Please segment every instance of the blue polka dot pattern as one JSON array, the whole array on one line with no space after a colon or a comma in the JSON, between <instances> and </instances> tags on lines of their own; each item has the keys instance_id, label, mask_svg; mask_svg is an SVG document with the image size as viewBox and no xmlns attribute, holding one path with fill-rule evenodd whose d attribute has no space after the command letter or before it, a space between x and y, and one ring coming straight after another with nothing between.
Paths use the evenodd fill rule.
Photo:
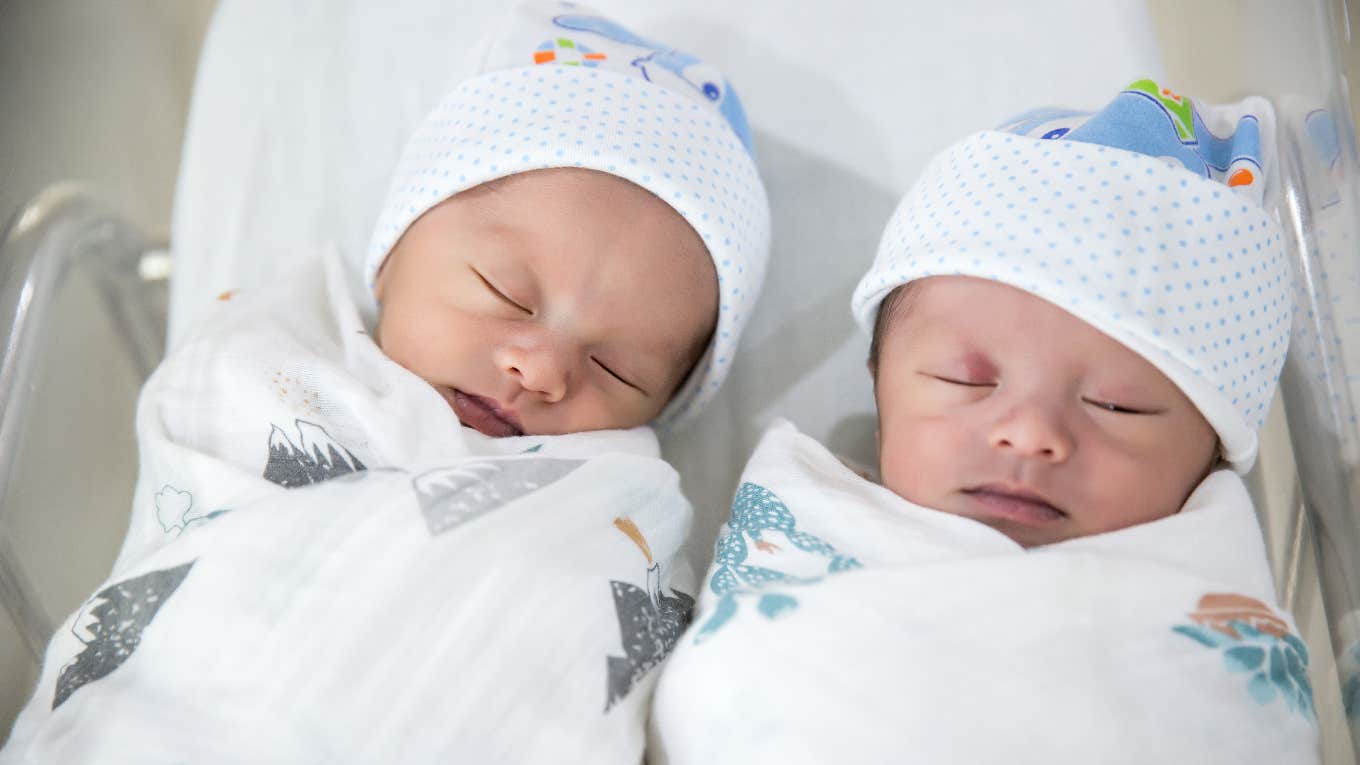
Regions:
<instances>
[{"instance_id":1,"label":"blue polka dot pattern","mask_svg":"<svg viewBox=\"0 0 1360 765\"><path fill-rule=\"evenodd\" d=\"M1263 208L1226 187L1157 158L1110 147L985 131L970 136L935 157L895 211L882 237L876 260L855 291L851 307L862 329L871 332L881 300L898 285L930 275L965 275L996 280L1033 293L1074 314L1145 357L1185 392L1219 434L1225 458L1240 472L1250 468L1257 450L1257 433L1267 413L1288 347L1292 307L1290 269L1278 226Z\"/></svg>"},{"instance_id":2,"label":"blue polka dot pattern","mask_svg":"<svg viewBox=\"0 0 1360 765\"><path fill-rule=\"evenodd\" d=\"M720 293L719 314L713 338L696 368L656 422L666 428L692 416L715 395L735 358L738 338L752 311L762 283L769 252L770 216L767 198L754 161L727 121L714 107L637 77L597 68L557 66L529 66L489 72L467 80L445 98L415 131L404 152L369 248L365 276L370 287L383 260L405 229L427 210L460 191L500 177L536 169L578 167L610 173L644 187L678 211L702 238L716 267Z\"/></svg>"}]
</instances>

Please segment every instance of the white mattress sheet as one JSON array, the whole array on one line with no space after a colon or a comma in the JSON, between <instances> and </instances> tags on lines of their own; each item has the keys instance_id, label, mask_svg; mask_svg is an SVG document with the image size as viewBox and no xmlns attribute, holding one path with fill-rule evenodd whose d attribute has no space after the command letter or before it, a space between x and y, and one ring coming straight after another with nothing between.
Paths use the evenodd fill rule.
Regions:
<instances>
[{"instance_id":1,"label":"white mattress sheet","mask_svg":"<svg viewBox=\"0 0 1360 765\"><path fill-rule=\"evenodd\" d=\"M696 511L695 534L686 553L704 571L744 462L768 421L780 415L851 460L873 464L875 432L871 386L865 366L868 342L852 323L848 305L853 286L872 260L882 225L929 155L970 131L990 127L1025 109L1045 104L1096 109L1135 78L1162 76L1162 63L1147 9L1140 0L952 0L948 3L894 0L844 0L840 2L599 0L592 6L645 35L693 52L723 68L748 108L758 161L772 205L774 238L769 280L742 344L742 357L717 401L691 426L665 439L664 454L679 470ZM225 289L265 283L297 254L331 239L358 264L404 138L446 89L470 73L478 39L503 3L441 0L222 0L206 41L193 96L172 220L171 345L203 306Z\"/></svg>"}]
</instances>

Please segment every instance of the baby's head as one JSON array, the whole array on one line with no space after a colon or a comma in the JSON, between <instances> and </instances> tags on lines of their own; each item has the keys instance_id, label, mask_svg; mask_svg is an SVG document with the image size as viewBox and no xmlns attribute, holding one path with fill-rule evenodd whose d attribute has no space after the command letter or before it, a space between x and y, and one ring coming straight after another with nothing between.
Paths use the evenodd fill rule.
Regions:
<instances>
[{"instance_id":1,"label":"baby's head","mask_svg":"<svg viewBox=\"0 0 1360 765\"><path fill-rule=\"evenodd\" d=\"M892 216L873 266L854 293L855 318L873 336L870 361L879 411L881 476L885 486L916 504L980 520L1028 547L1134 526L1174 514L1209 471L1222 464L1244 473L1256 458L1257 438L1284 361L1290 323L1290 275L1278 227L1262 207L1270 166L1262 168L1262 145L1270 145L1272 114L1266 101L1251 98L1232 107L1202 108L1142 80L1097 114L1044 110L1027 114L999 131L976 133L935 158Z\"/></svg>"},{"instance_id":2,"label":"baby's head","mask_svg":"<svg viewBox=\"0 0 1360 765\"><path fill-rule=\"evenodd\" d=\"M677 422L694 414L713 396L726 374L762 281L769 243L769 207L750 152L747 124L735 94L716 71L682 52L649 42L579 7L552 4L520 7L488 45L487 60L503 63L461 84L426 119L408 143L370 248L367 276L379 303L377 341L387 355L434 386L463 424L488 435L554 434Z\"/></svg>"}]
</instances>

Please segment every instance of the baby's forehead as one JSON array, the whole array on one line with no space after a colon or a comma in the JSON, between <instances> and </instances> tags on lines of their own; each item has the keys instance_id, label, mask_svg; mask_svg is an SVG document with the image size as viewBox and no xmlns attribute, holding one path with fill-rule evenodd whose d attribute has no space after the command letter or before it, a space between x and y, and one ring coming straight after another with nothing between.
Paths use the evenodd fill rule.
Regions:
<instances>
[{"instance_id":1,"label":"baby's forehead","mask_svg":"<svg viewBox=\"0 0 1360 765\"><path fill-rule=\"evenodd\" d=\"M1178 387L1141 354L1093 325L1044 298L1008 284L983 278L939 275L905 284L901 303L887 330L889 344L912 350L901 359L933 359L980 379L1027 369L1058 385L1064 380L1095 380L1106 393L1170 391Z\"/></svg>"},{"instance_id":2,"label":"baby's forehead","mask_svg":"<svg viewBox=\"0 0 1360 765\"><path fill-rule=\"evenodd\" d=\"M919 338L936 338L973 341L994 340L1020 347L1049 351L1067 349L1084 352L1094 349L1110 350L1122 355L1136 355L1133 351L1083 319L1045 298L1004 282L969 276L945 275L919 279L904 285L896 296L888 331L895 334L900 332Z\"/></svg>"},{"instance_id":3,"label":"baby's forehead","mask_svg":"<svg viewBox=\"0 0 1360 765\"><path fill-rule=\"evenodd\" d=\"M917 279L902 286L893 296L892 317L894 324L910 324L914 330L1000 323L1019 314L1047 314L1057 311L1080 321L1049 301L1010 284L986 278L960 275L940 275Z\"/></svg>"}]
</instances>

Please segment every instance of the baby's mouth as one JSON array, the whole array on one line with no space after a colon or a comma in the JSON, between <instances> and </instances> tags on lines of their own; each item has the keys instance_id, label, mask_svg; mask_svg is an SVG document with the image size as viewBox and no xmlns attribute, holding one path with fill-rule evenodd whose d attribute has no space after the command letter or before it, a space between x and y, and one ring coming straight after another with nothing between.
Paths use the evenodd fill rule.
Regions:
<instances>
[{"instance_id":1,"label":"baby's mouth","mask_svg":"<svg viewBox=\"0 0 1360 765\"><path fill-rule=\"evenodd\" d=\"M524 434L523 427L512 412L501 407L497 401L451 388L444 388L448 392L445 396L453 409L456 416L462 424L491 437L519 436Z\"/></svg>"},{"instance_id":2,"label":"baby's mouth","mask_svg":"<svg viewBox=\"0 0 1360 765\"><path fill-rule=\"evenodd\" d=\"M1068 517L1067 513L1051 504L1041 494L1021 487L1000 484L987 484L962 491L969 497L975 511L988 516L1008 520L1028 526L1044 526L1058 522Z\"/></svg>"}]
</instances>

